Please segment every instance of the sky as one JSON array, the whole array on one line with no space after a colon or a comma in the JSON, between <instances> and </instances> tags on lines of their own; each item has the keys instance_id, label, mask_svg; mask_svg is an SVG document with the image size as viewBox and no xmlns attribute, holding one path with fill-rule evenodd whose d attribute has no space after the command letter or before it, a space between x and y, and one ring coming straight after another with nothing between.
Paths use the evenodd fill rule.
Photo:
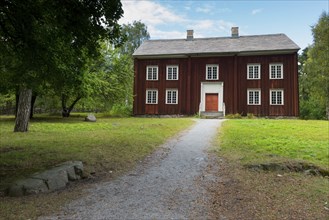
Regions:
<instances>
[{"instance_id":1,"label":"sky","mask_svg":"<svg viewBox=\"0 0 329 220\"><path fill-rule=\"evenodd\" d=\"M194 37L198 38L209 37L226 37L231 35L231 27L235 26L239 27L239 35L250 35L271 34L284 33L290 38L302 49L313 43L313 39L311 27L317 23L320 16L323 11L329 12L329 0L315 0L311 1L301 0L292 0L288 1L280 0L273 1L259 0L254 1L240 0L232 0L230 1L218 0L121 0L124 12L124 16L120 19L119 24L125 24L140 21L146 24L151 37L151 39L177 39L186 37L186 30L190 29L194 29Z\"/></svg>"}]
</instances>

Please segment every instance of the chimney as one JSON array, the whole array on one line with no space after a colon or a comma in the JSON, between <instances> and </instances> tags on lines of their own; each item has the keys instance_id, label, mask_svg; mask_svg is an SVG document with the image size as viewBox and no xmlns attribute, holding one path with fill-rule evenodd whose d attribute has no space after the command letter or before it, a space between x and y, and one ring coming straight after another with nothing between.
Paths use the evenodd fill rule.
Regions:
<instances>
[{"instance_id":1,"label":"chimney","mask_svg":"<svg viewBox=\"0 0 329 220\"><path fill-rule=\"evenodd\" d=\"M192 30L187 30L187 40L193 40L193 35L194 31Z\"/></svg>"},{"instance_id":2,"label":"chimney","mask_svg":"<svg viewBox=\"0 0 329 220\"><path fill-rule=\"evenodd\" d=\"M239 37L239 27L232 27L231 30L232 37L235 38Z\"/></svg>"}]
</instances>

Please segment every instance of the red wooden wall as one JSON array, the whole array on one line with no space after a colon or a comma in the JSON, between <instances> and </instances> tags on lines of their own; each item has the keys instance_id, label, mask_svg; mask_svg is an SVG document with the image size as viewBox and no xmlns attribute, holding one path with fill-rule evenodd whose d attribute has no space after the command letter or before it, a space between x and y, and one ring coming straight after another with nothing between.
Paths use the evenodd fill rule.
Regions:
<instances>
[{"instance_id":1,"label":"red wooden wall","mask_svg":"<svg viewBox=\"0 0 329 220\"><path fill-rule=\"evenodd\" d=\"M201 82L206 82L206 64L219 64L219 81L224 83L224 100L226 107L226 114L230 114L239 113L244 115L250 113L261 116L298 116L298 81L297 58L297 53L292 54L282 55L248 56L229 56L207 57L195 57L168 59L135 59L134 107L132 112L136 115L155 114L163 115L168 114L175 114L192 115L197 113L199 109L201 88ZM274 106L269 103L270 99L269 90L275 88L284 90L284 105ZM254 89L261 88L261 105L257 106L247 105L247 89ZM247 64L258 63L261 65L261 79L257 80L247 80ZM269 79L269 67L270 63L283 63L283 79ZM155 105L145 104L146 89L158 88L158 104ZM166 80L166 65L179 65L179 79L170 81ZM178 89L178 105L173 105L165 104L166 89ZM158 65L158 81L146 81L146 67L149 65Z\"/></svg>"}]
</instances>

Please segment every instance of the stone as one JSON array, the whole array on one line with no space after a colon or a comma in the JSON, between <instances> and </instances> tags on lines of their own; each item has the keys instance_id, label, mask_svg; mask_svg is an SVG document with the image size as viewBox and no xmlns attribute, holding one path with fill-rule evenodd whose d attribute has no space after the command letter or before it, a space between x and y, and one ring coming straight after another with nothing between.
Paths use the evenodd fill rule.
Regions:
<instances>
[{"instance_id":1,"label":"stone","mask_svg":"<svg viewBox=\"0 0 329 220\"><path fill-rule=\"evenodd\" d=\"M27 178L27 179L16 181L8 190L8 195L14 197L28 195L32 194L36 194L46 192L48 191L48 188L44 181L41 179Z\"/></svg>"},{"instance_id":2,"label":"stone","mask_svg":"<svg viewBox=\"0 0 329 220\"><path fill-rule=\"evenodd\" d=\"M61 167L56 167L54 168L41 173L39 173L32 175L32 178L38 179L42 179L45 183L47 186L49 191L54 191L60 189L65 188L68 182L69 182L68 177L67 171Z\"/></svg>"},{"instance_id":3,"label":"stone","mask_svg":"<svg viewBox=\"0 0 329 220\"><path fill-rule=\"evenodd\" d=\"M13 185L9 187L8 192L8 196L21 196L40 193L53 191L65 188L69 181L73 181L83 178L83 163L80 161L68 161L57 166L49 170L31 175L29 178L22 180L16 181Z\"/></svg>"},{"instance_id":4,"label":"stone","mask_svg":"<svg viewBox=\"0 0 329 220\"><path fill-rule=\"evenodd\" d=\"M85 121L90 122L96 122L96 118L94 114L87 114L89 115L85 117Z\"/></svg>"}]
</instances>

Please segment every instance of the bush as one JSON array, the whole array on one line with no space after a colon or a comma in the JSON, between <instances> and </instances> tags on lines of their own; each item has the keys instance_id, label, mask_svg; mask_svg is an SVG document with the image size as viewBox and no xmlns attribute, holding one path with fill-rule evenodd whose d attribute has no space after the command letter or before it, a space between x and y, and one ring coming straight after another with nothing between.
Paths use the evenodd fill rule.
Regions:
<instances>
[{"instance_id":1,"label":"bush","mask_svg":"<svg viewBox=\"0 0 329 220\"><path fill-rule=\"evenodd\" d=\"M253 113L247 113L247 117L248 119L252 119L256 118Z\"/></svg>"},{"instance_id":2,"label":"bush","mask_svg":"<svg viewBox=\"0 0 329 220\"><path fill-rule=\"evenodd\" d=\"M115 117L127 117L132 115L132 106L130 105L114 105L109 112L110 116Z\"/></svg>"},{"instance_id":3,"label":"bush","mask_svg":"<svg viewBox=\"0 0 329 220\"><path fill-rule=\"evenodd\" d=\"M241 114L237 113L235 114L229 114L225 116L225 118L232 119L242 119L242 118Z\"/></svg>"}]
</instances>

